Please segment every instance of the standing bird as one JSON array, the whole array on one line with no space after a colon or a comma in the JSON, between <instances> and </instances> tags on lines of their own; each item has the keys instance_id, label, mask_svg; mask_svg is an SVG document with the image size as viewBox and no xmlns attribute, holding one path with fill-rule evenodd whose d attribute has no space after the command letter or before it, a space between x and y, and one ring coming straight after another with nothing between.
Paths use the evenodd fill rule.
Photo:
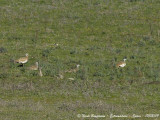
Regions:
<instances>
[{"instance_id":1,"label":"standing bird","mask_svg":"<svg viewBox=\"0 0 160 120\"><path fill-rule=\"evenodd\" d=\"M41 76L42 78L43 74L41 69L42 69L40 66L39 71L39 76Z\"/></svg>"},{"instance_id":2,"label":"standing bird","mask_svg":"<svg viewBox=\"0 0 160 120\"><path fill-rule=\"evenodd\" d=\"M28 62L28 53L24 54L26 55L26 57L22 57L14 61L17 63L21 63L24 67L24 64Z\"/></svg>"},{"instance_id":3,"label":"standing bird","mask_svg":"<svg viewBox=\"0 0 160 120\"><path fill-rule=\"evenodd\" d=\"M79 70L79 66L81 65L77 64L75 69L73 69L65 71L66 72L70 73L73 72L77 72Z\"/></svg>"},{"instance_id":4,"label":"standing bird","mask_svg":"<svg viewBox=\"0 0 160 120\"><path fill-rule=\"evenodd\" d=\"M29 67L30 70L38 70L39 66L38 68L38 62L36 62L35 65Z\"/></svg>"},{"instance_id":5,"label":"standing bird","mask_svg":"<svg viewBox=\"0 0 160 120\"><path fill-rule=\"evenodd\" d=\"M122 59L125 61L122 61L116 64L116 67L119 67L117 68L121 67L125 67L126 66L126 62L124 62L128 59Z\"/></svg>"},{"instance_id":6,"label":"standing bird","mask_svg":"<svg viewBox=\"0 0 160 120\"><path fill-rule=\"evenodd\" d=\"M65 73L61 72L55 77L58 79L64 79L64 74Z\"/></svg>"}]
</instances>

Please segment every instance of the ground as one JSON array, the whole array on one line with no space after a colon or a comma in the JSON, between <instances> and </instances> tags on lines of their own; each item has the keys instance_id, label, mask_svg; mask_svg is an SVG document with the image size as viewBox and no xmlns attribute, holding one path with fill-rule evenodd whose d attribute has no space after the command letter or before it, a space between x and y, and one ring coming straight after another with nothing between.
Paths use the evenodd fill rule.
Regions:
<instances>
[{"instance_id":1,"label":"ground","mask_svg":"<svg viewBox=\"0 0 160 120\"><path fill-rule=\"evenodd\" d=\"M101 115L105 115L106 117L97 119L106 119L127 120L133 118L110 118L110 114L117 115L126 115L131 116L134 114L143 116L137 120L151 120L156 118L148 118L144 116L147 114L159 114L160 112L160 58L160 1L158 0L79 0L0 0L0 119L5 120L63 120L94 119L92 118L78 118L77 114L92 115L90 114ZM27 52L29 55L29 61L22 67L17 67L20 65L13 62L17 59L24 56ZM38 71L31 71L26 68L38 62L42 69L43 77L38 76ZM63 73L64 78L59 80L59 74L70 69L75 68L77 64L80 64L80 69L75 73ZM123 68L116 68L115 65L127 57L127 65Z\"/></svg>"}]
</instances>

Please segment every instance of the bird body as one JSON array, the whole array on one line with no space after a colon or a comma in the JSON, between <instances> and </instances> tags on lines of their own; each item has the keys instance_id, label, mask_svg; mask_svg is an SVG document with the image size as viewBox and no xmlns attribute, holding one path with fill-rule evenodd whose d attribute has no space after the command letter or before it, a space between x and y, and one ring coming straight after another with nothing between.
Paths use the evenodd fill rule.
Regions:
<instances>
[{"instance_id":1,"label":"bird body","mask_svg":"<svg viewBox=\"0 0 160 120\"><path fill-rule=\"evenodd\" d=\"M64 79L64 72L62 71L60 71L59 74L56 75L56 78L59 79Z\"/></svg>"},{"instance_id":2,"label":"bird body","mask_svg":"<svg viewBox=\"0 0 160 120\"><path fill-rule=\"evenodd\" d=\"M22 57L14 61L17 63L19 63L23 64L28 62L28 53L26 53L26 57Z\"/></svg>"},{"instance_id":3,"label":"bird body","mask_svg":"<svg viewBox=\"0 0 160 120\"><path fill-rule=\"evenodd\" d=\"M41 70L42 68L40 66L39 71L39 76L41 76L42 78L43 74Z\"/></svg>"},{"instance_id":4,"label":"bird body","mask_svg":"<svg viewBox=\"0 0 160 120\"><path fill-rule=\"evenodd\" d=\"M67 78L70 80L76 80L73 78Z\"/></svg>"},{"instance_id":5,"label":"bird body","mask_svg":"<svg viewBox=\"0 0 160 120\"><path fill-rule=\"evenodd\" d=\"M75 72L77 72L79 70L79 66L81 65L77 64L75 69L73 69L65 71L66 72L70 73Z\"/></svg>"},{"instance_id":6,"label":"bird body","mask_svg":"<svg viewBox=\"0 0 160 120\"><path fill-rule=\"evenodd\" d=\"M62 74L58 74L57 79L63 79L64 77L64 75Z\"/></svg>"},{"instance_id":7,"label":"bird body","mask_svg":"<svg viewBox=\"0 0 160 120\"><path fill-rule=\"evenodd\" d=\"M117 64L116 66L119 67L125 67L126 65L126 61L125 63L126 59L123 59L125 60L118 63Z\"/></svg>"},{"instance_id":8,"label":"bird body","mask_svg":"<svg viewBox=\"0 0 160 120\"><path fill-rule=\"evenodd\" d=\"M30 70L38 70L38 62L36 62L35 65L29 67Z\"/></svg>"}]
</instances>

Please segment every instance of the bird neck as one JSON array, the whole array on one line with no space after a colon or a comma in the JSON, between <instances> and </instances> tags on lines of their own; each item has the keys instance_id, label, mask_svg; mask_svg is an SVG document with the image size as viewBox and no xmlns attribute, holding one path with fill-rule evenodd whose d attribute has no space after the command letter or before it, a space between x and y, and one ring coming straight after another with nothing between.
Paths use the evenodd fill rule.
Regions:
<instances>
[{"instance_id":1,"label":"bird neck","mask_svg":"<svg viewBox=\"0 0 160 120\"><path fill-rule=\"evenodd\" d=\"M41 69L40 69L39 73L40 71L40 76L43 76Z\"/></svg>"}]
</instances>

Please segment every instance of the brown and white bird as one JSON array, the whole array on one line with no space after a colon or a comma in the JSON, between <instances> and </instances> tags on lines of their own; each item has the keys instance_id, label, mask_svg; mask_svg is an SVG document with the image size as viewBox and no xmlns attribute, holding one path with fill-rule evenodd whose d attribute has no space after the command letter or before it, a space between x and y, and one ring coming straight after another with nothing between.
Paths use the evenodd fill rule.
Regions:
<instances>
[{"instance_id":1,"label":"brown and white bird","mask_svg":"<svg viewBox=\"0 0 160 120\"><path fill-rule=\"evenodd\" d=\"M64 79L64 73L60 72L56 77L58 79Z\"/></svg>"},{"instance_id":2,"label":"brown and white bird","mask_svg":"<svg viewBox=\"0 0 160 120\"><path fill-rule=\"evenodd\" d=\"M73 78L67 78L70 80L76 80Z\"/></svg>"},{"instance_id":3,"label":"brown and white bird","mask_svg":"<svg viewBox=\"0 0 160 120\"><path fill-rule=\"evenodd\" d=\"M42 69L40 66L39 71L39 76L43 77L41 76L43 76Z\"/></svg>"},{"instance_id":4,"label":"brown and white bird","mask_svg":"<svg viewBox=\"0 0 160 120\"><path fill-rule=\"evenodd\" d=\"M17 63L21 63L23 65L28 62L28 53L24 54L26 55L26 57L22 57L14 61Z\"/></svg>"},{"instance_id":5,"label":"brown and white bird","mask_svg":"<svg viewBox=\"0 0 160 120\"><path fill-rule=\"evenodd\" d=\"M79 70L79 66L81 65L77 64L75 69L73 69L65 71L66 72L70 73L73 72L77 72Z\"/></svg>"},{"instance_id":6,"label":"brown and white bird","mask_svg":"<svg viewBox=\"0 0 160 120\"><path fill-rule=\"evenodd\" d=\"M35 65L30 66L29 69L32 70L38 70L39 66L38 67L38 62L36 62Z\"/></svg>"},{"instance_id":7,"label":"brown and white bird","mask_svg":"<svg viewBox=\"0 0 160 120\"><path fill-rule=\"evenodd\" d=\"M122 59L124 60L116 64L116 67L119 67L117 68L121 67L125 67L126 66L126 62L124 62L128 59Z\"/></svg>"}]
</instances>

